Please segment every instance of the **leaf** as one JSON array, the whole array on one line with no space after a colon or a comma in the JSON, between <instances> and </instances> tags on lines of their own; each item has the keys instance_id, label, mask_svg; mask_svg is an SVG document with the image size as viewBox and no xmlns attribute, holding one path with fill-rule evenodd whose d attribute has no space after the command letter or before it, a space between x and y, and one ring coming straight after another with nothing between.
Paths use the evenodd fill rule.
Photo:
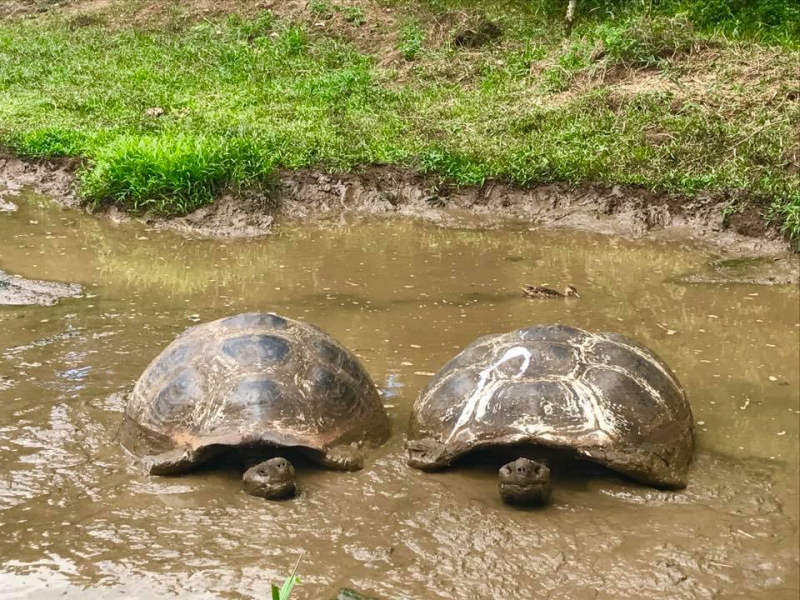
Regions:
<instances>
[{"instance_id":1,"label":"leaf","mask_svg":"<svg viewBox=\"0 0 800 600\"><path fill-rule=\"evenodd\" d=\"M281 596L281 593L277 586L273 585L271 587L271 592L272 600L280 600Z\"/></svg>"},{"instance_id":2,"label":"leaf","mask_svg":"<svg viewBox=\"0 0 800 600\"><path fill-rule=\"evenodd\" d=\"M299 577L293 575L287 578L282 587L279 594L279 600L289 600L292 590L296 583L299 583Z\"/></svg>"},{"instance_id":3,"label":"leaf","mask_svg":"<svg viewBox=\"0 0 800 600\"><path fill-rule=\"evenodd\" d=\"M299 577L296 576L297 571L302 555L299 555L295 564L292 573L285 581L280 591L278 600L289 600L291 592L294 587L299 581ZM273 600L276 600L274 590L273 592Z\"/></svg>"}]
</instances>

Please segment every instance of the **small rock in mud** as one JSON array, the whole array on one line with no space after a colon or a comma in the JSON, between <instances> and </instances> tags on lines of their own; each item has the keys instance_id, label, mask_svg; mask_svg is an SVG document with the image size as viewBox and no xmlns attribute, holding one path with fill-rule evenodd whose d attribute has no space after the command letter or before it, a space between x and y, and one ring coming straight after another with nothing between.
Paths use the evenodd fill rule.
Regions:
<instances>
[{"instance_id":1,"label":"small rock in mud","mask_svg":"<svg viewBox=\"0 0 800 600\"><path fill-rule=\"evenodd\" d=\"M17 206L13 203L0 197L0 212L13 212L17 210Z\"/></svg>"},{"instance_id":2,"label":"small rock in mud","mask_svg":"<svg viewBox=\"0 0 800 600\"><path fill-rule=\"evenodd\" d=\"M82 289L80 285L46 281L30 280L16 276L11 276L0 270L0 305L14 305L18 306L31 305L51 306L57 303L60 299L70 297L77 297L81 295Z\"/></svg>"},{"instance_id":3,"label":"small rock in mud","mask_svg":"<svg viewBox=\"0 0 800 600\"><path fill-rule=\"evenodd\" d=\"M461 30L454 36L453 43L458 47L475 49L481 47L498 38L502 35L502 30L498 25L490 21L482 21L479 25Z\"/></svg>"}]
</instances>

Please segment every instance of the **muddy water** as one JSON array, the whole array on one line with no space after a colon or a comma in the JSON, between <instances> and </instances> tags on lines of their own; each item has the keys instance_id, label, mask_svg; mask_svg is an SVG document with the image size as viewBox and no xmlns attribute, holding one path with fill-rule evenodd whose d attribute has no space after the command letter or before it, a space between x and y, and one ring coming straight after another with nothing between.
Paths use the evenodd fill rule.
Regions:
<instances>
[{"instance_id":1,"label":"muddy water","mask_svg":"<svg viewBox=\"0 0 800 600\"><path fill-rule=\"evenodd\" d=\"M19 210L0 213L0 269L28 277L81 283L87 293L53 307L0 307L0 598L268 597L268 584L283 579L301 553L299 599L325 599L345 584L382 598L467 599L701 598L794 599L798 593L798 517L800 300L796 288L678 283L679 276L702 268L714 256L704 248L636 242L572 232L442 230L405 221L362 223L349 227L282 228L281 234L259 240L220 242L187 239L134 224L118 225L50 207L29 196L13 198ZM685 493L658 492L603 474L558 479L552 506L542 511L516 511L500 504L493 464L427 475L405 467L402 454L403 432L413 400L429 375L477 336L550 321L630 334L655 349L673 366L689 392L697 422L700 449ZM117 392L127 391L151 359L187 325L240 312L270 310L318 324L358 353L382 390L395 434L360 473L332 473L307 467L298 469L302 495L291 502L269 503L241 493L238 473L212 469L180 478L148 478L137 470L116 443L122 407ZM528 301L517 292L521 283L577 285L583 298L568 302Z\"/></svg>"}]
</instances>

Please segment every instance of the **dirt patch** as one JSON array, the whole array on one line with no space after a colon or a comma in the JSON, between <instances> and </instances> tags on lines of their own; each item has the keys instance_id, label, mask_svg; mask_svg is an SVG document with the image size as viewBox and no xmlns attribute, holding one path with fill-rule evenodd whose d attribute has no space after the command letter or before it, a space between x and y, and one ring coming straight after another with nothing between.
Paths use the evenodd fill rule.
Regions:
<instances>
[{"instance_id":1,"label":"dirt patch","mask_svg":"<svg viewBox=\"0 0 800 600\"><path fill-rule=\"evenodd\" d=\"M375 168L360 174L331 175L312 171L282 172L275 198L281 218L297 220L341 218L344 214L382 216L400 215L422 219L442 226L488 228L504 226L514 223L520 226L565 227L633 237L649 236L700 239L732 249L762 253L787 251L788 245L776 226L765 223L760 206L751 203L743 206L735 218L724 219L723 215L730 201L722 195L707 194L688 199L677 195L659 194L631 186L547 184L525 188L494 182L482 186L454 187L439 184L436 180L390 168ZM242 204L242 210L250 210L246 199Z\"/></svg>"},{"instance_id":2,"label":"dirt patch","mask_svg":"<svg viewBox=\"0 0 800 600\"><path fill-rule=\"evenodd\" d=\"M166 2L106 0L61 1L51 0L14 0L4 7L0 5L0 18L26 17L30 18L43 13L60 12L68 16L71 26L100 25L113 30L132 26L141 29L181 29L202 21L222 19L231 15L251 18L264 11L270 11L281 20L305 25L311 32L341 38L353 43L363 51L383 55L390 53L397 46L396 23L396 10L374 1L320 0L313 2L302 0L264 0L257 2L242 0L189 0L178 2Z\"/></svg>"},{"instance_id":3,"label":"dirt patch","mask_svg":"<svg viewBox=\"0 0 800 600\"><path fill-rule=\"evenodd\" d=\"M272 199L262 195L245 198L229 194L222 197L212 205L201 208L188 215L167 220L155 218L151 220L156 227L170 229L189 234L208 237L237 238L256 237L272 231L275 225L275 217L276 207ZM241 210L245 205L247 210Z\"/></svg>"}]
</instances>

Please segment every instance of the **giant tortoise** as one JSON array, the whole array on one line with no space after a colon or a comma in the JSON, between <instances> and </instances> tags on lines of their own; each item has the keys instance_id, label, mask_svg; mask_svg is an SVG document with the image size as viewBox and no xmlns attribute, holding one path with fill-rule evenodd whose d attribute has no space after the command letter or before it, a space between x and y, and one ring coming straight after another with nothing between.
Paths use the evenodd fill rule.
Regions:
<instances>
[{"instance_id":1,"label":"giant tortoise","mask_svg":"<svg viewBox=\"0 0 800 600\"><path fill-rule=\"evenodd\" d=\"M317 327L273 314L248 313L194 326L175 339L145 370L129 396L121 429L122 446L139 457L149 474L176 474L185 472L219 454L236 450L247 456L273 457L247 470L243 476L245 492L271 499L295 494L294 468L282 455L288 449L301 452L325 467L342 470L357 470L363 467L363 448L383 443L389 436L389 421L375 386L357 358Z\"/></svg>"},{"instance_id":2,"label":"giant tortoise","mask_svg":"<svg viewBox=\"0 0 800 600\"><path fill-rule=\"evenodd\" d=\"M448 363L429 382L415 403L409 424L407 447L409 465L424 470L438 469L475 450L502 447L520 448L521 458L499 469L500 494L507 503L543 504L551 494L550 469L538 459L544 455L565 454L595 462L649 485L667 488L684 488L695 444L694 419L685 393L673 372L657 355L629 338L613 333L593 333L561 325L545 325L479 338Z\"/></svg>"}]
</instances>

